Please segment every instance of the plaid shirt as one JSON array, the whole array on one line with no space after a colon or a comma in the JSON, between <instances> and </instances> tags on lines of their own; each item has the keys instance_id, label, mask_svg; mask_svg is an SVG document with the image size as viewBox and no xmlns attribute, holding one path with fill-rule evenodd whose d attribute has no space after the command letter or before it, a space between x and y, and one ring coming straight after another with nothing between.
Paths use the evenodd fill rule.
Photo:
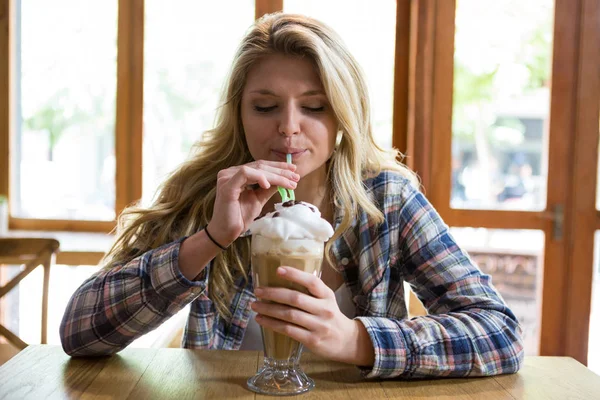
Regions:
<instances>
[{"instance_id":1,"label":"plaid shirt","mask_svg":"<svg viewBox=\"0 0 600 400\"><path fill-rule=\"evenodd\" d=\"M361 211L348 231L335 242L332 249L339 269L352 294L357 317L367 329L375 349L375 362L373 368L363 368L363 376L383 378L399 377L410 378L439 376L454 377L515 373L522 363L524 354L520 327L516 318L492 285L490 276L483 274L456 243L438 214L422 194L397 173L385 172L364 182L372 198L385 215L384 223L377 224ZM207 266L197 282L186 279L178 269L178 252L182 239L150 251L124 265L102 270L83 283L70 299L60 329L62 344L67 353L75 356L112 354L124 348L135 339L157 327L192 301L191 308L183 340L183 347L209 349L239 349L251 314L250 304L255 299L251 280L244 285L241 279L237 282L230 308L233 317L229 322L219 316L206 291L211 265ZM407 319L403 281L408 283L427 309L430 315ZM336 226L340 223L342 216L338 211L335 217Z\"/></svg>"}]
</instances>

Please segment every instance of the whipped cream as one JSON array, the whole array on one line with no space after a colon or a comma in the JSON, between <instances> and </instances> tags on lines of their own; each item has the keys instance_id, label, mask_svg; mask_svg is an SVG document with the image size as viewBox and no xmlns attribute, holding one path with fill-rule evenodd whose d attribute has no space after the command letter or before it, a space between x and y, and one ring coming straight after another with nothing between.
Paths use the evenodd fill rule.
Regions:
<instances>
[{"instance_id":1,"label":"whipped cream","mask_svg":"<svg viewBox=\"0 0 600 400\"><path fill-rule=\"evenodd\" d=\"M309 203L291 200L284 203L277 203L275 206L275 211L257 219L250 224L249 229L252 235L259 235L267 238L280 240L309 239L317 241L324 242L334 235L333 227L325 219L321 218L321 214L315 206Z\"/></svg>"}]
</instances>

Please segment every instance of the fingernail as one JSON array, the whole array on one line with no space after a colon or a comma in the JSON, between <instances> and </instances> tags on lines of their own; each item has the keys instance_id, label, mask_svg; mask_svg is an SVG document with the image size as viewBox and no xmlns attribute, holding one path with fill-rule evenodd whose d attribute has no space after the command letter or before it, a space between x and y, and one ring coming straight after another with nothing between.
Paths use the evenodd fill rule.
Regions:
<instances>
[{"instance_id":1,"label":"fingernail","mask_svg":"<svg viewBox=\"0 0 600 400\"><path fill-rule=\"evenodd\" d=\"M262 295L263 293L264 295L264 290L260 288L256 288L254 292L257 297Z\"/></svg>"},{"instance_id":2,"label":"fingernail","mask_svg":"<svg viewBox=\"0 0 600 400\"><path fill-rule=\"evenodd\" d=\"M293 181L290 181L291 186L296 187L297 187L297 183Z\"/></svg>"},{"instance_id":3,"label":"fingernail","mask_svg":"<svg viewBox=\"0 0 600 400\"><path fill-rule=\"evenodd\" d=\"M297 182L300 178L300 175L295 173L293 174L292 175L292 179L296 180Z\"/></svg>"},{"instance_id":4,"label":"fingernail","mask_svg":"<svg viewBox=\"0 0 600 400\"><path fill-rule=\"evenodd\" d=\"M278 267L279 268L277 270L278 274L282 275L286 274L287 271L282 267Z\"/></svg>"}]
</instances>

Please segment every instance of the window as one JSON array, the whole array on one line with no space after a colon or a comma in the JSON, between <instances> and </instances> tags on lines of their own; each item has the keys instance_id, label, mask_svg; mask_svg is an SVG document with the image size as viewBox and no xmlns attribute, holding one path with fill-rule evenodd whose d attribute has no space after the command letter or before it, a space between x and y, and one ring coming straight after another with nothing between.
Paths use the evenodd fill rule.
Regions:
<instances>
[{"instance_id":1,"label":"window","mask_svg":"<svg viewBox=\"0 0 600 400\"><path fill-rule=\"evenodd\" d=\"M552 52L554 0L540 0L521 2L513 0L505 1L459 0L457 4L454 65L452 198L451 204L453 208L543 210L546 201L547 151L550 105L550 75Z\"/></svg>"},{"instance_id":2,"label":"window","mask_svg":"<svg viewBox=\"0 0 600 400\"><path fill-rule=\"evenodd\" d=\"M323 20L339 32L365 71L372 104L372 120L376 141L384 147L391 147L393 103L396 1L387 0L374 7L370 2L359 0L344 2L233 0L208 3L189 0L167 5L158 0L141 0L80 3L74 0L58 0L50 5L41 0L14 0L15 34L10 37L14 42L9 53L16 84L11 94L12 110L10 217L10 229L99 231L108 232L113 228L115 217L123 207L141 198L144 204L152 198L160 181L187 157L192 144L213 124L222 84L240 39L251 25L257 12L291 11L304 13ZM142 87L127 81L140 75L144 77ZM143 67L135 67L135 54L143 54ZM342 18L338 10L342 5L349 11ZM135 94L143 88L144 96L138 100ZM143 109L142 122L136 112ZM228 14L226 23L219 17Z\"/></svg>"},{"instance_id":3,"label":"window","mask_svg":"<svg viewBox=\"0 0 600 400\"><path fill-rule=\"evenodd\" d=\"M15 184L12 200L12 215L23 218L81 220L115 220L115 167L114 144L116 73L117 1L82 2L75 0L60 0L49 2L41 0L17 1L17 78L16 101L17 124L13 167Z\"/></svg>"}]
</instances>

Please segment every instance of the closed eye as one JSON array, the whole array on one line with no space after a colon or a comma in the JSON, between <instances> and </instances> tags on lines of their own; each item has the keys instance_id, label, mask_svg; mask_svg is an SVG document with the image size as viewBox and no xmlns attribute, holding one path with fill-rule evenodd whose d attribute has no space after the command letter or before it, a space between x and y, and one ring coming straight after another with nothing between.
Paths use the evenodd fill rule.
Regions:
<instances>
[{"instance_id":1,"label":"closed eye","mask_svg":"<svg viewBox=\"0 0 600 400\"><path fill-rule=\"evenodd\" d=\"M318 107L314 108L310 107L304 107L304 109L310 112L320 112L324 111L325 108L322 106L323 107Z\"/></svg>"},{"instance_id":2,"label":"closed eye","mask_svg":"<svg viewBox=\"0 0 600 400\"><path fill-rule=\"evenodd\" d=\"M258 112L262 113L266 113L271 111L275 109L278 106L274 106L264 107L254 106L254 109Z\"/></svg>"}]
</instances>

